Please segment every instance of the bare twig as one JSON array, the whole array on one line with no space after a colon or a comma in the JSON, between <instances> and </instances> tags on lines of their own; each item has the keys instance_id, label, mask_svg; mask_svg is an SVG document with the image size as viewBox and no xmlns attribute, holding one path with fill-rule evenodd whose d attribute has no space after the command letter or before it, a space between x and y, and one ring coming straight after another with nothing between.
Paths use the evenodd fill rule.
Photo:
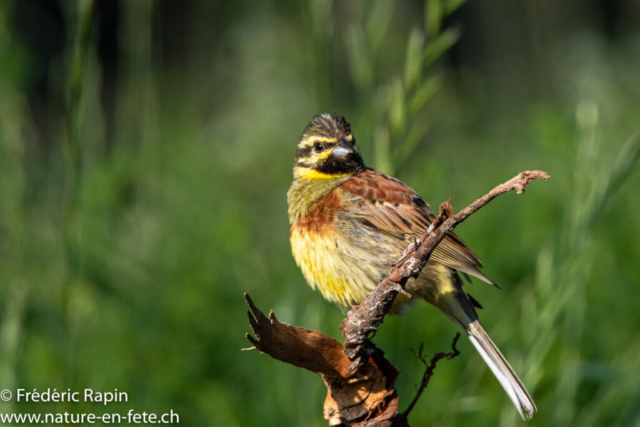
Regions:
<instances>
[{"instance_id":1,"label":"bare twig","mask_svg":"<svg viewBox=\"0 0 640 427\"><path fill-rule=\"evenodd\" d=\"M434 372L437 362L443 359L450 360L460 354L459 350L456 347L457 342L460 337L460 333L457 333L453 340L451 347L453 351L449 353L438 352L434 355L429 363L427 363L426 359L423 355L423 345L420 346L418 354L414 354L426 367L425 372L423 375L422 381L419 387L416 395L405 411L401 415L406 418L412 410L420 398L427 386Z\"/></svg>"},{"instance_id":2,"label":"bare twig","mask_svg":"<svg viewBox=\"0 0 640 427\"><path fill-rule=\"evenodd\" d=\"M361 365L371 351L371 347L367 340L368 334L376 330L390 309L397 295L404 287L409 278L417 276L429 259L432 252L446 235L453 230L456 226L496 197L514 189L519 194L523 193L525 188L534 180L550 178L544 171L525 171L508 181L496 187L484 196L478 199L457 214L453 215L453 209L448 201L441 205L438 217L433 222L434 228L430 227L418 240L407 248L400 259L392 268L390 273L365 300L348 320L342 331L346 339L344 346L345 355L352 361L351 368L356 369Z\"/></svg>"}]
</instances>

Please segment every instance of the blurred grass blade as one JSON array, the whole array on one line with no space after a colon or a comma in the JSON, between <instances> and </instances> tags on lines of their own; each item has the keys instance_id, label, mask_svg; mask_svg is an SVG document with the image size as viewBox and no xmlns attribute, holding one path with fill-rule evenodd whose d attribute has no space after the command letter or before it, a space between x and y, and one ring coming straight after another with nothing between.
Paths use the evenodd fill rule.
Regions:
<instances>
[{"instance_id":1,"label":"blurred grass blade","mask_svg":"<svg viewBox=\"0 0 640 427\"><path fill-rule=\"evenodd\" d=\"M393 17L393 10L395 6L395 0L379 0L372 2L372 9L366 23L366 35L371 52L377 52L384 37L387 32L391 18Z\"/></svg>"},{"instance_id":2,"label":"blurred grass blade","mask_svg":"<svg viewBox=\"0 0 640 427\"><path fill-rule=\"evenodd\" d=\"M635 134L624 144L618 157L615 162L611 172L610 179L609 190L607 193L607 199L620 188L632 173L637 170L635 166L640 156L640 135Z\"/></svg>"},{"instance_id":3,"label":"blurred grass blade","mask_svg":"<svg viewBox=\"0 0 640 427\"><path fill-rule=\"evenodd\" d=\"M592 224L601 215L605 212L604 207L617 195L619 190L636 170L636 165L640 157L640 136L637 134L628 139L621 149L616 159L611 167L601 170L600 177L596 183L591 199L592 203L589 209L585 209L583 213L585 223Z\"/></svg>"},{"instance_id":4,"label":"blurred grass blade","mask_svg":"<svg viewBox=\"0 0 640 427\"><path fill-rule=\"evenodd\" d=\"M460 39L460 31L457 29L451 28L444 31L428 44L424 53L424 66L427 67L429 66L438 59Z\"/></svg>"},{"instance_id":5,"label":"blurred grass blade","mask_svg":"<svg viewBox=\"0 0 640 427\"><path fill-rule=\"evenodd\" d=\"M442 0L429 0L426 2L425 13L425 30L427 35L431 37L435 36L440 32L443 19L444 11Z\"/></svg>"},{"instance_id":6,"label":"blurred grass blade","mask_svg":"<svg viewBox=\"0 0 640 427\"><path fill-rule=\"evenodd\" d=\"M415 115L431 100L441 87L442 85L441 79L437 76L433 76L425 81L411 98L408 104L407 109L410 115Z\"/></svg>"},{"instance_id":7,"label":"blurred grass blade","mask_svg":"<svg viewBox=\"0 0 640 427\"><path fill-rule=\"evenodd\" d=\"M422 76L423 66L423 59L422 54L424 47L424 35L420 30L414 29L411 33L408 40L406 57L404 77L405 84L407 89L410 90L418 84Z\"/></svg>"},{"instance_id":8,"label":"blurred grass blade","mask_svg":"<svg viewBox=\"0 0 640 427\"><path fill-rule=\"evenodd\" d=\"M308 15L312 24L312 32L315 38L321 40L331 33L333 28L333 22L331 19L332 2L324 0L311 0L309 3L309 13Z\"/></svg>"},{"instance_id":9,"label":"blurred grass blade","mask_svg":"<svg viewBox=\"0 0 640 427\"><path fill-rule=\"evenodd\" d=\"M389 116L390 132L392 137L396 137L404 134L406 126L407 119L406 115L404 91L402 83L400 79L396 79L392 82L390 94L390 107Z\"/></svg>"},{"instance_id":10,"label":"blurred grass blade","mask_svg":"<svg viewBox=\"0 0 640 427\"><path fill-rule=\"evenodd\" d=\"M382 126L378 126L375 131L373 136L375 153L375 168L387 174L393 174L394 172L393 164L391 160L390 147L390 138L388 129Z\"/></svg>"},{"instance_id":11,"label":"blurred grass blade","mask_svg":"<svg viewBox=\"0 0 640 427\"><path fill-rule=\"evenodd\" d=\"M0 380L3 388L14 389L17 385L17 378L16 367L19 363L20 349L21 342L24 334L24 321L26 305L29 287L25 280L17 277L8 287L8 294L5 296L6 300L6 304L0 328ZM0 410L7 412L13 412L13 402L0 402Z\"/></svg>"},{"instance_id":12,"label":"blurred grass blade","mask_svg":"<svg viewBox=\"0 0 640 427\"><path fill-rule=\"evenodd\" d=\"M464 4L466 0L445 0L445 15L448 16L455 12L457 10Z\"/></svg>"},{"instance_id":13,"label":"blurred grass blade","mask_svg":"<svg viewBox=\"0 0 640 427\"><path fill-rule=\"evenodd\" d=\"M427 132L427 125L420 122L414 124L403 142L394 153L394 162L399 168L404 163L415 150L419 143Z\"/></svg>"},{"instance_id":14,"label":"blurred grass blade","mask_svg":"<svg viewBox=\"0 0 640 427\"><path fill-rule=\"evenodd\" d=\"M353 81L361 92L369 92L373 84L373 71L370 63L370 59L363 32L361 28L356 25L352 25L347 32L347 40L348 60Z\"/></svg>"},{"instance_id":15,"label":"blurred grass blade","mask_svg":"<svg viewBox=\"0 0 640 427\"><path fill-rule=\"evenodd\" d=\"M640 351L640 337L637 336L630 341L626 350L620 354L615 355L615 359L607 365L613 369L607 371L602 377L602 386L590 405L586 405L575 424L584 427L607 425L609 420L605 418L608 414L619 414L636 413L636 424L630 422L628 425L638 425L637 410L637 402L628 396L637 396L640 392L640 359L638 355Z\"/></svg>"}]
</instances>

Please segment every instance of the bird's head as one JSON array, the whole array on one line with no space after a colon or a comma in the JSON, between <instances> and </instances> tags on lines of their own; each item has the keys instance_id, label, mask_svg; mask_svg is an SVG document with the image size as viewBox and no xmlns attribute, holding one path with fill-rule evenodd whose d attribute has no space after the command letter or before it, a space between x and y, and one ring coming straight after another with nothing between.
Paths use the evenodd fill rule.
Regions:
<instances>
[{"instance_id":1,"label":"bird's head","mask_svg":"<svg viewBox=\"0 0 640 427\"><path fill-rule=\"evenodd\" d=\"M351 133L350 125L344 117L333 114L323 114L314 117L307 126L299 143L294 162L294 178L317 180L340 178L357 174L365 170L365 166L357 148L355 139Z\"/></svg>"}]
</instances>

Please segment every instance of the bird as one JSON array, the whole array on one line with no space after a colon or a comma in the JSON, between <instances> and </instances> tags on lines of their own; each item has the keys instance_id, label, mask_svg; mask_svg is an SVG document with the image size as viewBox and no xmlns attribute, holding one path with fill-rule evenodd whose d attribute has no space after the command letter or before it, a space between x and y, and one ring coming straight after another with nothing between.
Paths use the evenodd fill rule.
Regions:
<instances>
[{"instance_id":1,"label":"bird","mask_svg":"<svg viewBox=\"0 0 640 427\"><path fill-rule=\"evenodd\" d=\"M287 193L290 239L293 256L309 285L320 292L325 299L347 310L360 304L386 276L405 248L428 229L435 218L428 205L412 188L398 179L365 166L350 125L343 116L325 113L314 117L306 127L298 144L294 159L292 184ZM535 403L521 381L480 323L476 310L483 307L464 289L461 275L470 281L470 275L492 285L496 284L480 271L482 262L457 235L449 233L435 249L426 265L418 276L409 280L405 288L412 298L399 294L389 314L401 314L415 299L423 299L437 308L462 328L506 392L523 418L530 419L537 410Z\"/></svg>"}]
</instances>

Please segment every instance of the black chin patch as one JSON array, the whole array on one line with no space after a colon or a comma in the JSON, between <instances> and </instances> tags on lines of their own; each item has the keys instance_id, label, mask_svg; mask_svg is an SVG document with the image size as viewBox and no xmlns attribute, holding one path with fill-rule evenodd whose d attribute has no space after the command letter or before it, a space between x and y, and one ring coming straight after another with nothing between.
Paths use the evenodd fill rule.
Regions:
<instances>
[{"instance_id":1,"label":"black chin patch","mask_svg":"<svg viewBox=\"0 0 640 427\"><path fill-rule=\"evenodd\" d=\"M346 156L337 156L333 154L329 155L326 160L314 169L318 171L330 175L356 174L361 172L365 169L362 158L359 154L355 152Z\"/></svg>"}]
</instances>

